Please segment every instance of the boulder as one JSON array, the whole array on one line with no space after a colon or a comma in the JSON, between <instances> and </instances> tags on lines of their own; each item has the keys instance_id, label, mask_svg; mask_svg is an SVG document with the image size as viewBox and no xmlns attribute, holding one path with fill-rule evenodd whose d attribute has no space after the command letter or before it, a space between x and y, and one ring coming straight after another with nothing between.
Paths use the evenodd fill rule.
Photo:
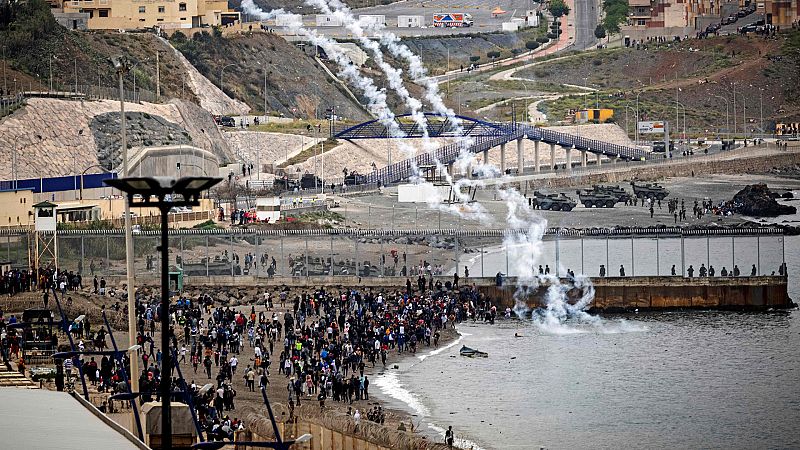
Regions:
<instances>
[{"instance_id":1,"label":"boulder","mask_svg":"<svg viewBox=\"0 0 800 450\"><path fill-rule=\"evenodd\" d=\"M796 214L796 209L794 206L782 205L777 202L766 184L761 183L759 184L749 185L737 193L733 198L734 208L737 213L750 216L771 217L788 214Z\"/></svg>"}]
</instances>

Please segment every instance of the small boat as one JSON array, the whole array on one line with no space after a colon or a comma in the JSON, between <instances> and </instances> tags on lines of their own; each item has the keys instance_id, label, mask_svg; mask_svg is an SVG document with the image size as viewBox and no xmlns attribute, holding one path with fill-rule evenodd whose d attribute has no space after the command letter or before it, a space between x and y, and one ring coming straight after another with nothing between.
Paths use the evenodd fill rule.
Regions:
<instances>
[{"instance_id":1,"label":"small boat","mask_svg":"<svg viewBox=\"0 0 800 450\"><path fill-rule=\"evenodd\" d=\"M488 357L488 353L473 349L466 346L462 346L460 350L460 356L475 357Z\"/></svg>"}]
</instances>

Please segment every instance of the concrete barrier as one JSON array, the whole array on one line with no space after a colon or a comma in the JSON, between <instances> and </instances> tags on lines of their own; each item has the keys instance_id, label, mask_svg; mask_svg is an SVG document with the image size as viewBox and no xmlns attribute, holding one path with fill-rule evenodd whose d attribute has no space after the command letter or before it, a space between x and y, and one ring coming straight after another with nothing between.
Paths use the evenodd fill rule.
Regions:
<instances>
[{"instance_id":1,"label":"concrete barrier","mask_svg":"<svg viewBox=\"0 0 800 450\"><path fill-rule=\"evenodd\" d=\"M632 277L592 278L595 296L590 306L590 311L618 312L636 310L712 309L731 310L760 310L772 308L784 309L796 306L788 296L787 279L781 276L692 278L664 276L660 277ZM495 301L499 308L513 307L515 303L514 296L517 287L509 282L504 286L483 286L478 289L487 296ZM527 306L533 308L545 305L544 295L548 285L542 285L526 298ZM581 290L574 289L567 293L573 300L581 296Z\"/></svg>"},{"instance_id":2,"label":"concrete barrier","mask_svg":"<svg viewBox=\"0 0 800 450\"><path fill-rule=\"evenodd\" d=\"M595 297L590 306L591 311L607 311L693 309L761 310L772 308L790 308L796 306L788 295L788 279L781 276L731 277L711 277L650 276L646 277L612 277L591 279L595 290ZM212 276L208 277L192 276L185 279L185 289L208 287L228 287L254 291L248 298L255 298L256 291L284 286L295 288L312 288L320 286L405 289L406 277L383 277L331 276L257 278L252 276ZM500 308L513 307L515 303L516 279L512 277L503 279L503 286L497 287L493 277L461 279L462 285L474 286ZM527 297L526 304L532 308L545 305L544 295L549 284L542 284ZM144 285L157 286L159 279L138 277ZM567 294L573 299L580 297L580 290L574 289ZM121 277L105 277L109 282L125 282ZM434 277L444 283L452 280L451 276ZM411 282L416 287L416 277L411 277Z\"/></svg>"}]
</instances>

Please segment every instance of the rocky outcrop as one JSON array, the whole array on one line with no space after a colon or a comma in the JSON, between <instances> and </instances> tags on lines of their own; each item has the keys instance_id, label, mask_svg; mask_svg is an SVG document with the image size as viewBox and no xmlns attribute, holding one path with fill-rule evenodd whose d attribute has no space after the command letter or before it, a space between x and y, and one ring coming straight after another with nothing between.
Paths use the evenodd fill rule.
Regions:
<instances>
[{"instance_id":1,"label":"rocky outcrop","mask_svg":"<svg viewBox=\"0 0 800 450\"><path fill-rule=\"evenodd\" d=\"M766 184L761 183L747 186L736 194L733 198L734 209L741 214L750 216L767 217L772 217L789 214L794 214L797 212L796 207L792 206L779 204L775 199L776 196L772 193Z\"/></svg>"},{"instance_id":2,"label":"rocky outcrop","mask_svg":"<svg viewBox=\"0 0 800 450\"><path fill-rule=\"evenodd\" d=\"M160 116L154 116L145 112L126 112L126 141L128 148L179 145L188 145L193 143L189 133L179 125L169 121ZM120 112L109 112L92 117L90 128L97 147L97 157L103 167L109 169L121 166L122 158L120 151Z\"/></svg>"}]
</instances>

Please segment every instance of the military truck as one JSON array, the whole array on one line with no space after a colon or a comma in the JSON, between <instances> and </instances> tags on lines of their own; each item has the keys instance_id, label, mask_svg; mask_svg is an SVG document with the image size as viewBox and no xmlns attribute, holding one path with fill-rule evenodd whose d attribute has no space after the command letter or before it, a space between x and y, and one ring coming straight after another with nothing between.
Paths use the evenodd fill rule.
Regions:
<instances>
[{"instance_id":1,"label":"military truck","mask_svg":"<svg viewBox=\"0 0 800 450\"><path fill-rule=\"evenodd\" d=\"M615 196L597 191L586 191L576 190L580 201L586 208L590 208L594 206L599 207L613 208L617 202L617 198Z\"/></svg>"},{"instance_id":2,"label":"military truck","mask_svg":"<svg viewBox=\"0 0 800 450\"><path fill-rule=\"evenodd\" d=\"M625 202L631 199L630 194L623 188L618 186L602 185L593 185L593 192L598 193L607 194L616 197L616 202Z\"/></svg>"},{"instance_id":3,"label":"military truck","mask_svg":"<svg viewBox=\"0 0 800 450\"><path fill-rule=\"evenodd\" d=\"M554 194L544 194L534 190L534 199L529 199L529 203L532 207L545 210L558 211L570 211L578 204L573 200L562 193Z\"/></svg>"},{"instance_id":4,"label":"military truck","mask_svg":"<svg viewBox=\"0 0 800 450\"><path fill-rule=\"evenodd\" d=\"M637 185L635 182L631 181L631 184L633 188L634 194L637 198L648 198L653 199L662 200L667 197L669 193L664 187L659 185L655 183L649 184L643 184Z\"/></svg>"}]
</instances>

